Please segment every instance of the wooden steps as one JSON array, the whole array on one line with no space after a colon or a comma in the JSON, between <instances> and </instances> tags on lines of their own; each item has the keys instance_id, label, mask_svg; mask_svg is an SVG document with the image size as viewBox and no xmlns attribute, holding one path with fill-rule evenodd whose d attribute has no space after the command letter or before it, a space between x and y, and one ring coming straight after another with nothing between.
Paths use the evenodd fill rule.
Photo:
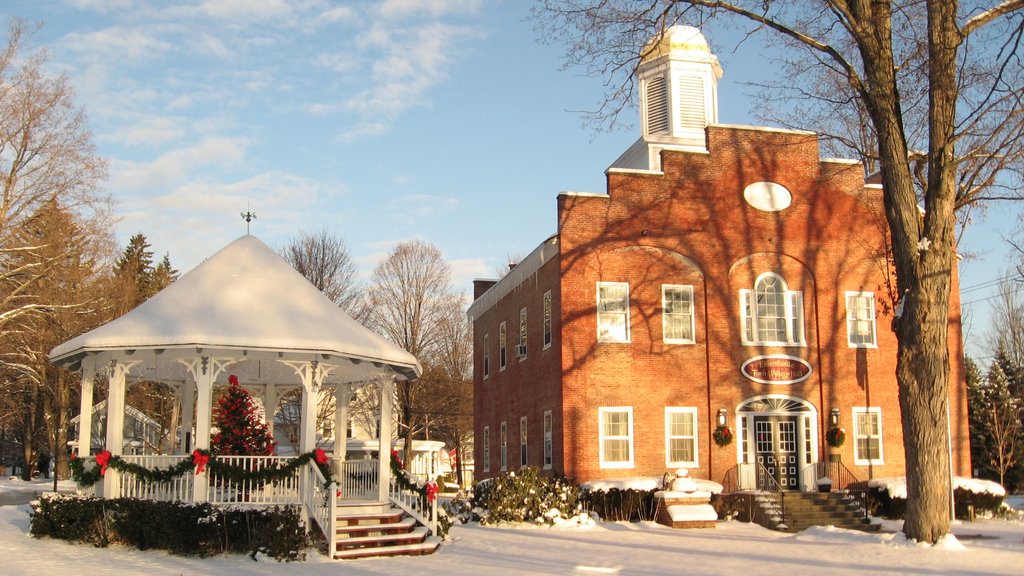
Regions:
<instances>
[{"instance_id":1,"label":"wooden steps","mask_svg":"<svg viewBox=\"0 0 1024 576\"><path fill-rule=\"evenodd\" d=\"M370 557L432 554L442 541L435 536L429 536L429 530L403 511L390 505L377 502L368 502L339 505L336 520L336 530L334 542L330 544L329 554L336 559L353 559Z\"/></svg>"}]
</instances>

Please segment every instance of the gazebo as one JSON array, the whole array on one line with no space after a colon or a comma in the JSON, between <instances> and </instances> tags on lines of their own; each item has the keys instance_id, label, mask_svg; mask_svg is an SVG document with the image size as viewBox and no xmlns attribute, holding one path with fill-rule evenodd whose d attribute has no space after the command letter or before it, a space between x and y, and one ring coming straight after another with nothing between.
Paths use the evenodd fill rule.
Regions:
<instances>
[{"instance_id":1,"label":"gazebo","mask_svg":"<svg viewBox=\"0 0 1024 576\"><path fill-rule=\"evenodd\" d=\"M146 466L165 467L191 457L192 449L209 449L213 390L234 375L255 396L262 397L270 426L281 390L302 387L301 452L315 449L317 396L332 392L336 399L333 471L342 481L339 489L346 499L356 493L382 503L396 500L390 467L392 408L395 381L419 378L422 369L414 357L353 320L259 239L248 234L238 238L137 308L109 323L57 346L49 355L55 364L82 372L81 416L77 446L90 446L94 384L105 380L108 386L106 448L111 454ZM182 432L176 456L122 456L126 384L131 379L169 383L180 391ZM380 434L377 460L345 462L348 406L354 383L380 387ZM97 492L106 497L131 496L216 502L227 497L207 472L187 476L180 485L156 490L112 469L107 471ZM291 482L275 482L273 487L261 487L262 496L247 494L247 503L314 503L319 471L312 463ZM255 470L280 456L232 456L234 464ZM345 487L345 478L357 478L359 486Z\"/></svg>"}]
</instances>

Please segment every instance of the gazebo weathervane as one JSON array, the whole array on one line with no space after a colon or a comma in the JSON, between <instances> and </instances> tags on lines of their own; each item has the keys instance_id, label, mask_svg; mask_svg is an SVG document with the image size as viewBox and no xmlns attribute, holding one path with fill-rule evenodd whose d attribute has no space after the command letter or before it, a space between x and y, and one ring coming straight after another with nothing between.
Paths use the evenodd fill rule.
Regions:
<instances>
[{"instance_id":1,"label":"gazebo weathervane","mask_svg":"<svg viewBox=\"0 0 1024 576\"><path fill-rule=\"evenodd\" d=\"M247 209L247 211L241 213L241 218L245 220L247 225L246 226L246 234L249 235L250 222L256 218L256 214L253 212Z\"/></svg>"}]
</instances>

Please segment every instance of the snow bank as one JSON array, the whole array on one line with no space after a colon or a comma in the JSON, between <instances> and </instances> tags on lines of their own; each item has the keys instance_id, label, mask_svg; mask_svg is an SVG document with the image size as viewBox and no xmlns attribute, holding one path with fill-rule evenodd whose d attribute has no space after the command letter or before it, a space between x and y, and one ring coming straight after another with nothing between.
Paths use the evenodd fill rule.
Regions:
<instances>
[{"instance_id":1,"label":"snow bank","mask_svg":"<svg viewBox=\"0 0 1024 576\"><path fill-rule=\"evenodd\" d=\"M701 505L671 505L666 508L673 522L686 521L718 521L718 516L713 507L709 504L703 504Z\"/></svg>"},{"instance_id":2,"label":"snow bank","mask_svg":"<svg viewBox=\"0 0 1024 576\"><path fill-rule=\"evenodd\" d=\"M953 489L961 489L978 494L988 493L997 496L1006 496L1006 491L1002 486L995 482L987 480L954 476L953 481ZM890 477L888 478L876 478L868 481L869 487L876 488L887 491L891 498L907 499L906 477Z\"/></svg>"},{"instance_id":3,"label":"snow bank","mask_svg":"<svg viewBox=\"0 0 1024 576\"><path fill-rule=\"evenodd\" d=\"M660 489L664 479L660 477L629 477L631 478L600 479L581 484L580 489L594 491L607 491L612 489L627 490L637 490L648 491ZM724 487L720 484L706 479L692 478L696 490L703 491L713 494L720 494Z\"/></svg>"}]
</instances>

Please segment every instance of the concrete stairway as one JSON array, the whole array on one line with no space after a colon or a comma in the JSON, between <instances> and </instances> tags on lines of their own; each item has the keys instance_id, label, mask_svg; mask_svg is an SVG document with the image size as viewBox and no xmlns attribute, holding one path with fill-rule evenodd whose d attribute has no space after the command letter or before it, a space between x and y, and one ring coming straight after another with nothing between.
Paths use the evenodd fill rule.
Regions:
<instances>
[{"instance_id":1,"label":"concrete stairway","mask_svg":"<svg viewBox=\"0 0 1024 576\"><path fill-rule=\"evenodd\" d=\"M844 493L838 492L823 493L807 492L785 492L783 500L784 522L773 529L788 532L797 532L812 526L832 525L841 528L865 531L878 531L879 525L870 522L865 516L859 502Z\"/></svg>"},{"instance_id":2,"label":"concrete stairway","mask_svg":"<svg viewBox=\"0 0 1024 576\"><path fill-rule=\"evenodd\" d=\"M337 527L336 534L329 553L334 559L349 559L382 556L421 555L434 553L440 543L440 538L428 535L428 529L417 522L403 511L388 504L376 502L340 505L337 517Z\"/></svg>"}]
</instances>

